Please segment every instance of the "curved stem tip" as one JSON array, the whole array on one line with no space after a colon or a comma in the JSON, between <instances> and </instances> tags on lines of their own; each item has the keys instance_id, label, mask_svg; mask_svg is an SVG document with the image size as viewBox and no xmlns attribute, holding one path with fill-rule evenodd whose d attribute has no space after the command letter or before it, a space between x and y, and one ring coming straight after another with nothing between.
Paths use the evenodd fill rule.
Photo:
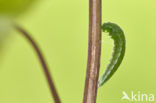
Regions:
<instances>
[{"instance_id":1,"label":"curved stem tip","mask_svg":"<svg viewBox=\"0 0 156 103\"><path fill-rule=\"evenodd\" d=\"M60 99L57 92L53 81L49 71L48 67L44 58L42 54L40 49L39 48L39 47L35 41L29 34L30 33L27 33L24 29L17 25L14 25L15 29L23 35L29 42L32 46L36 52L38 56L44 72L49 85L49 87L51 91L51 93L55 102L56 103L61 103Z\"/></svg>"}]
</instances>

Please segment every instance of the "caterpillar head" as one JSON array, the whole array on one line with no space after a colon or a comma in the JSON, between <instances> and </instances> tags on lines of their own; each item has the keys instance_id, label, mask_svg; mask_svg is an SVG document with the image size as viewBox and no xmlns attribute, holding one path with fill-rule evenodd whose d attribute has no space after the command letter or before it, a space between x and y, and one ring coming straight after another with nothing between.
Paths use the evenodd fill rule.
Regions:
<instances>
[{"instance_id":1,"label":"caterpillar head","mask_svg":"<svg viewBox=\"0 0 156 103\"><path fill-rule=\"evenodd\" d=\"M104 23L102 26L103 33L104 32L106 32L104 31L109 32L109 35L113 38L115 38L119 35L117 34L121 34L122 33L123 35L123 32L121 28L116 24L115 23L107 22L108 23Z\"/></svg>"}]
</instances>

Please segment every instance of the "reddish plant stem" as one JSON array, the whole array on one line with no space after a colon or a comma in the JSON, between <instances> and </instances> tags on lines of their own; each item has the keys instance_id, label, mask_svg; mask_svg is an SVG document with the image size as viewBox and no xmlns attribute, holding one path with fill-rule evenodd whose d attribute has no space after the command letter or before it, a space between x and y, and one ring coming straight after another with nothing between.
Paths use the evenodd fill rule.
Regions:
<instances>
[{"instance_id":1,"label":"reddish plant stem","mask_svg":"<svg viewBox=\"0 0 156 103\"><path fill-rule=\"evenodd\" d=\"M84 95L83 103L96 103L97 90L97 86L99 74L100 63L101 47L101 0L89 0L89 41L88 56L88 60L86 76L85 86Z\"/></svg>"},{"instance_id":2,"label":"reddish plant stem","mask_svg":"<svg viewBox=\"0 0 156 103\"><path fill-rule=\"evenodd\" d=\"M56 103L61 103L60 99L57 92L53 81L48 68L44 58L42 54L40 49L39 48L39 47L35 41L24 29L17 25L15 25L15 29L23 35L29 42L32 46L36 52L39 58L41 64L43 68L43 70L44 72L49 85L49 87L51 91L51 93L55 102Z\"/></svg>"}]
</instances>

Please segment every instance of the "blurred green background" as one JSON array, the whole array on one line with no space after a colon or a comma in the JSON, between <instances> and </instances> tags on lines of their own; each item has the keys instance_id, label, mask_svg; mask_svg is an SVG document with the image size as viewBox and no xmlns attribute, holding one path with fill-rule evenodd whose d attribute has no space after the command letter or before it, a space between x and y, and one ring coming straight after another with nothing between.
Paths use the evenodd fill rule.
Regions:
<instances>
[{"instance_id":1,"label":"blurred green background","mask_svg":"<svg viewBox=\"0 0 156 103\"><path fill-rule=\"evenodd\" d=\"M86 68L87 58L88 36L88 0L38 0L27 12L16 18L16 22L23 26L28 31L33 35L40 46L51 69L51 72L55 81L57 88L63 103L82 103ZM141 93L151 94L156 94L156 85L155 81L156 77L156 45L156 32L155 28L156 22L155 18L156 18L156 0L102 0L103 9L102 13L103 17L102 16L103 22L111 21L119 24L123 29L125 33L127 42L126 54L123 62L119 69L107 84L100 88L98 91L97 103L131 103L127 101L121 101L122 91L126 91L127 93L141 91ZM13 31L9 37L5 41L2 46L0 53L0 103L52 103L53 101L43 73L35 53L32 48L24 38L17 32ZM100 76L103 73L105 68L109 62L111 56L113 44L111 39L107 35L103 35L102 50L101 65Z\"/></svg>"}]
</instances>

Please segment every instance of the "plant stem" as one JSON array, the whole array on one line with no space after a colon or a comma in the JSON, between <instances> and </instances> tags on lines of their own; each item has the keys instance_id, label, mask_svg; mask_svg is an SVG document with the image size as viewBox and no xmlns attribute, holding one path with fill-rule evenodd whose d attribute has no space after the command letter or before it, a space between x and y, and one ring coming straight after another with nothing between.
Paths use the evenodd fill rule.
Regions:
<instances>
[{"instance_id":1,"label":"plant stem","mask_svg":"<svg viewBox=\"0 0 156 103\"><path fill-rule=\"evenodd\" d=\"M51 91L51 93L55 102L56 103L61 103L60 99L57 92L53 81L49 71L48 67L44 58L42 54L40 49L39 48L39 47L35 41L24 29L17 25L14 25L16 30L22 34L29 42L32 46L36 52L39 58L41 64L43 68L43 70L45 74L47 80Z\"/></svg>"},{"instance_id":2,"label":"plant stem","mask_svg":"<svg viewBox=\"0 0 156 103\"><path fill-rule=\"evenodd\" d=\"M88 57L87 71L86 76L85 87L83 103L96 103L97 90L97 86L99 74L100 63L101 49L101 0L89 0L89 40Z\"/></svg>"}]
</instances>

